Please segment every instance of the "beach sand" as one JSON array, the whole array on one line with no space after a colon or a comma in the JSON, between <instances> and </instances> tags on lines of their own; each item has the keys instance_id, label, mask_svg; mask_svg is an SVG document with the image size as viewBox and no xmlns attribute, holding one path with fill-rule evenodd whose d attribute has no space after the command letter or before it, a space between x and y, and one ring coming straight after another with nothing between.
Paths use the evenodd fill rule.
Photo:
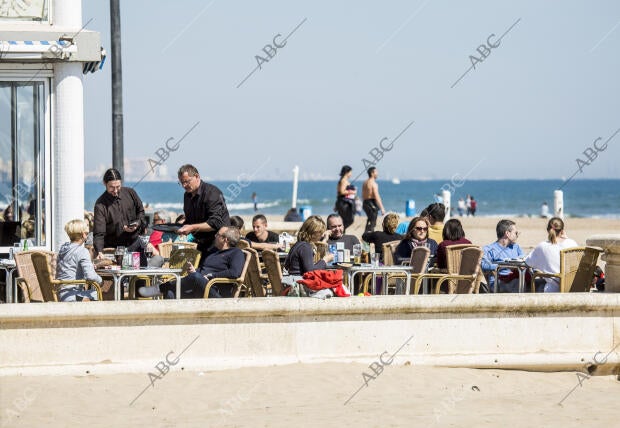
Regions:
<instances>
[{"instance_id":1,"label":"beach sand","mask_svg":"<svg viewBox=\"0 0 620 428\"><path fill-rule=\"evenodd\" d=\"M389 365L373 379L369 377L365 386L362 372L375 376L367 365L352 363L299 364L253 369L247 368L215 372L186 372L177 367L151 386L147 373L103 376L12 377L0 378L1 392L2 426L29 427L109 426L118 427L313 427L317 426L378 427L398 426L477 427L517 426L612 427L616 425L620 412L617 403L620 385L615 376L579 377L573 372L541 373L516 371L418 367L411 361L401 365ZM130 404L147 385L147 389L131 406Z\"/></svg>"}]
</instances>

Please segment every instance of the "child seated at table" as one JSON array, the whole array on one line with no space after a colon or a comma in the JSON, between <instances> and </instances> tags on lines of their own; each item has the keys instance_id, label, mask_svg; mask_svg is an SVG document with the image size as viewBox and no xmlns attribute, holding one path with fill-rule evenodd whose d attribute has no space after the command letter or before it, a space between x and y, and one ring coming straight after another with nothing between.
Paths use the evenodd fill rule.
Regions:
<instances>
[{"instance_id":1,"label":"child seated at table","mask_svg":"<svg viewBox=\"0 0 620 428\"><path fill-rule=\"evenodd\" d=\"M93 264L91 260L89 251L83 246L89 232L89 228L87 223L80 219L75 219L68 222L65 226L65 230L70 240L62 245L59 251L57 260L56 279L63 280L91 280L101 284L102 278L95 272ZM76 284L67 285L61 286L58 295L61 302L76 301L84 301L97 300L97 290L93 289L87 290L84 285Z\"/></svg>"}]
</instances>

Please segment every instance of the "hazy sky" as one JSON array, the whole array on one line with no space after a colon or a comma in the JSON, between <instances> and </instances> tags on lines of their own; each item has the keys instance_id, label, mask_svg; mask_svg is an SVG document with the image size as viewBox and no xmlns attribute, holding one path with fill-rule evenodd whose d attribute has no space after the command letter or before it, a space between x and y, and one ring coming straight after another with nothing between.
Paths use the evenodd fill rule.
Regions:
<instances>
[{"instance_id":1,"label":"hazy sky","mask_svg":"<svg viewBox=\"0 0 620 428\"><path fill-rule=\"evenodd\" d=\"M394 145L376 164L383 178L417 179L448 178L456 174L474 179L511 178L568 178L578 170L577 157L587 161L583 152L595 144L600 148L620 127L620 1L521 1L517 2L416 0L383 2L349 1L149 1L121 1L125 154L127 158L150 157L172 137L171 146L199 122L166 162L172 172L182 163L193 162L205 177L224 181L246 173L258 180L290 179L293 166L299 164L301 177L336 179L342 164L350 164L357 176L374 147ZM110 61L102 70L85 77L86 169L111 165L111 124ZM576 178L620 178L620 137L619 133ZM88 28L102 33L104 47L110 52L108 1L83 1L83 22L93 19ZM263 50L264 46L282 42L297 27L271 60ZM241 86L237 87L257 66L257 54L267 60ZM480 48L486 58L475 50L488 41L495 48Z\"/></svg>"}]
</instances>

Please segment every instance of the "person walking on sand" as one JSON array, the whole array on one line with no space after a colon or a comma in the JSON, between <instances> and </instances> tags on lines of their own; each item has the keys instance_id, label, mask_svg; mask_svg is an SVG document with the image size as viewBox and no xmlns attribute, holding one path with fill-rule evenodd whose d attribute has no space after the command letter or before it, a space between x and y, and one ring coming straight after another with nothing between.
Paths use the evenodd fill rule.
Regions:
<instances>
[{"instance_id":1,"label":"person walking on sand","mask_svg":"<svg viewBox=\"0 0 620 428\"><path fill-rule=\"evenodd\" d=\"M457 208L458 212L460 217L462 217L464 213L465 213L467 208L465 202L463 198L459 198Z\"/></svg>"},{"instance_id":2,"label":"person walking on sand","mask_svg":"<svg viewBox=\"0 0 620 428\"><path fill-rule=\"evenodd\" d=\"M335 210L342 218L345 230L354 222L355 206L354 198L356 193L355 187L350 184L349 180L352 173L352 168L348 165L344 165L341 169L339 181L337 185L337 199L335 205Z\"/></svg>"},{"instance_id":3,"label":"person walking on sand","mask_svg":"<svg viewBox=\"0 0 620 428\"><path fill-rule=\"evenodd\" d=\"M550 217L548 204L546 203L548 202L544 201L541 206L541 218L543 218L547 219Z\"/></svg>"},{"instance_id":4,"label":"person walking on sand","mask_svg":"<svg viewBox=\"0 0 620 428\"><path fill-rule=\"evenodd\" d=\"M257 196L256 192L253 192L252 195L252 199L254 207L254 210L255 212L258 211L257 200Z\"/></svg>"},{"instance_id":5,"label":"person walking on sand","mask_svg":"<svg viewBox=\"0 0 620 428\"><path fill-rule=\"evenodd\" d=\"M374 231L378 214L382 215L385 211L378 189L378 185L376 181L378 174L376 167L370 167L367 171L369 177L363 184L362 190L363 204L363 209L368 218L366 224L365 233Z\"/></svg>"},{"instance_id":6,"label":"person walking on sand","mask_svg":"<svg viewBox=\"0 0 620 428\"><path fill-rule=\"evenodd\" d=\"M471 196L470 203L470 212L472 216L476 216L475 215L477 208L477 200L476 202L473 196Z\"/></svg>"}]
</instances>

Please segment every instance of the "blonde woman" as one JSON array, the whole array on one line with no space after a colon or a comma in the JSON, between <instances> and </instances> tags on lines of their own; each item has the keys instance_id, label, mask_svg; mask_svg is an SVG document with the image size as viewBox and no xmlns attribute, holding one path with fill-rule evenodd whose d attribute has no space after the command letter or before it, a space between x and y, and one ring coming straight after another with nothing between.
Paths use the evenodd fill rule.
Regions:
<instances>
[{"instance_id":1,"label":"blonde woman","mask_svg":"<svg viewBox=\"0 0 620 428\"><path fill-rule=\"evenodd\" d=\"M362 239L370 244L375 244L375 250L381 254L380 257L382 263L384 259L383 252L383 244L397 240L403 240L403 235L396 233L399 221L399 215L394 213L389 213L383 218L382 227L383 231L372 231L366 232L362 235Z\"/></svg>"},{"instance_id":2,"label":"blonde woman","mask_svg":"<svg viewBox=\"0 0 620 428\"><path fill-rule=\"evenodd\" d=\"M102 278L95 272L93 264L91 260L89 251L84 247L84 243L89 233L89 228L88 223L80 219L76 219L68 222L65 226L65 230L70 240L62 245L59 251L57 261L56 278L60 280L91 280L101 284ZM60 288L59 293L59 300L64 302L73 301L82 301L97 300L97 290L86 290L83 285L65 285Z\"/></svg>"},{"instance_id":3,"label":"blonde woman","mask_svg":"<svg viewBox=\"0 0 620 428\"><path fill-rule=\"evenodd\" d=\"M302 278L303 274L309 271L326 268L328 263L333 260L333 254L328 252L324 257L315 263L314 256L317 251L316 243L321 241L326 231L326 224L320 216L313 215L309 217L302 225L297 236L297 241L292 247L285 261L284 265L290 276Z\"/></svg>"},{"instance_id":4,"label":"blonde woman","mask_svg":"<svg viewBox=\"0 0 620 428\"><path fill-rule=\"evenodd\" d=\"M554 217L549 220L547 227L548 239L538 244L536 248L525 258L525 263L532 268L548 273L559 273L560 269L560 250L578 246L575 241L567 237L564 228L564 222L559 217ZM544 285L543 292L559 292L559 282L554 278L545 278L543 282L537 280L537 290Z\"/></svg>"}]
</instances>

